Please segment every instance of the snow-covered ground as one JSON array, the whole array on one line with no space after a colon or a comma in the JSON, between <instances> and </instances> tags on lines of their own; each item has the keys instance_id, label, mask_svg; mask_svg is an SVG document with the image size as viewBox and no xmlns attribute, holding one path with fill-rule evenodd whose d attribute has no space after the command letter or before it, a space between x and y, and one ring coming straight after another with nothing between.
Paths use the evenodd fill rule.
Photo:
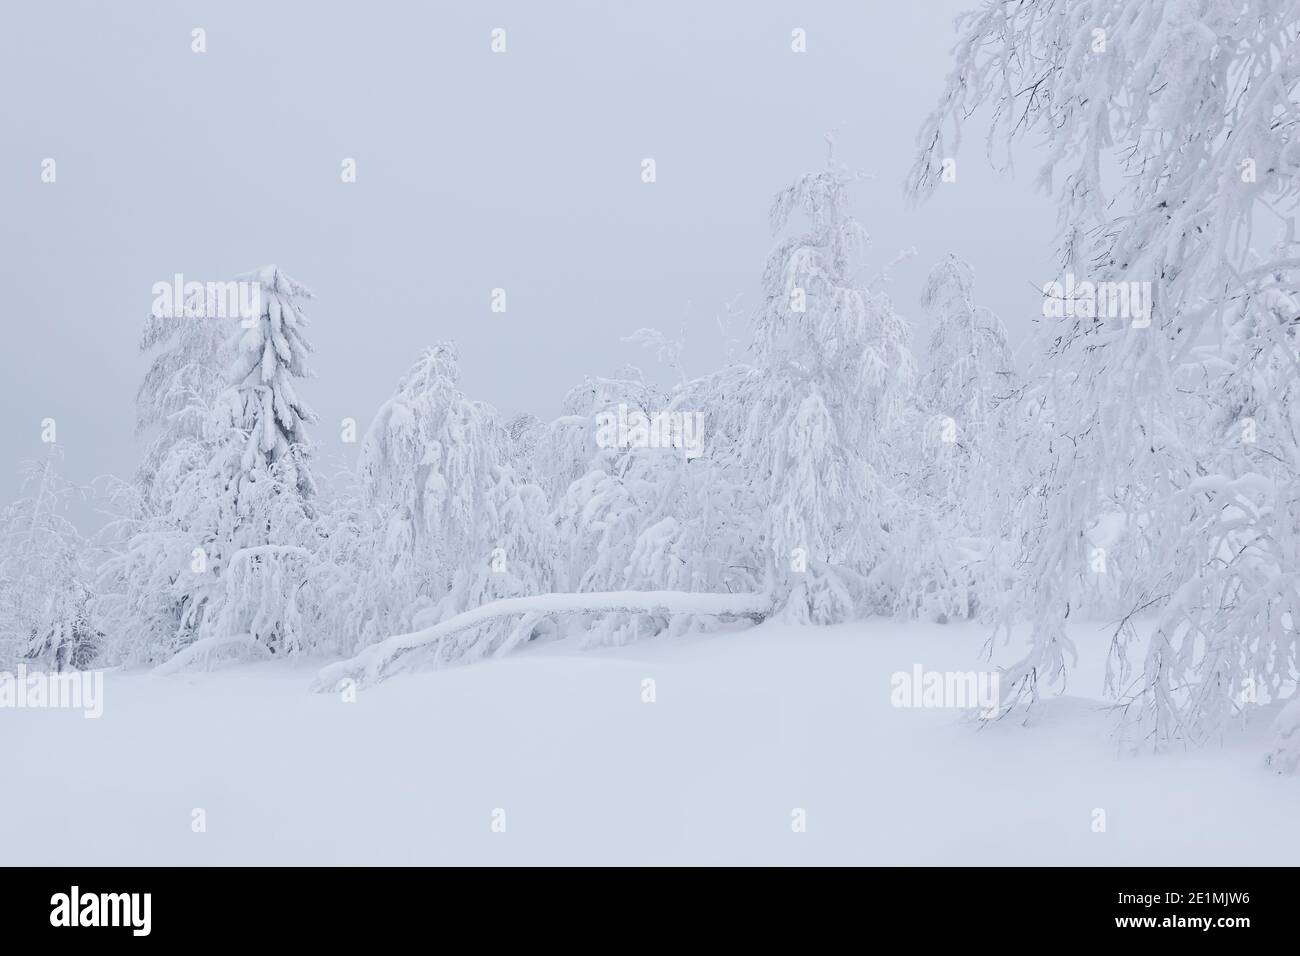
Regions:
<instances>
[{"instance_id":1,"label":"snow-covered ground","mask_svg":"<svg viewBox=\"0 0 1300 956\"><path fill-rule=\"evenodd\" d=\"M804 864L1293 864L1300 856L1300 779L1275 776L1265 767L1266 719L1214 748L1152 756L1120 756L1098 700L1103 633L1076 633L1086 653L1071 693L1048 702L1028 726L1007 720L981 726L951 710L892 708L889 679L895 671L979 669L980 628L874 621L825 629L771 625L729 634L651 641L596 651L544 645L489 663L397 677L359 692L355 703L305 690L315 670L306 663L261 663L165 677L136 672L106 674L104 714L96 721L66 710L1 710L5 786L0 789L0 859L9 864ZM654 679L654 703L643 703L644 679ZM196 808L207 817L204 833L192 828ZM806 832L795 832L796 810L806 813ZM1105 811L1105 832L1094 832L1097 809Z\"/></svg>"}]
</instances>

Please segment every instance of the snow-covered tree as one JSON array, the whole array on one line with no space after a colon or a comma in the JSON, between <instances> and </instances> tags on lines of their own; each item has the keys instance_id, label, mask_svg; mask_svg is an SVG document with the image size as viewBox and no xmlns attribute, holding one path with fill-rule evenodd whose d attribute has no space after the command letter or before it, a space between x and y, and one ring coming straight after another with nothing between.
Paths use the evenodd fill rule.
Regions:
<instances>
[{"instance_id":1,"label":"snow-covered tree","mask_svg":"<svg viewBox=\"0 0 1300 956\"><path fill-rule=\"evenodd\" d=\"M493 444L498 438L490 409L466 398L460 390L458 354L453 343L443 343L426 350L399 383L396 393L378 410L360 444L358 470L362 504L373 522L374 580L362 589L367 606L359 622L358 640L363 644L409 628L413 615L442 601L471 543L482 494L495 462Z\"/></svg>"},{"instance_id":2,"label":"snow-covered tree","mask_svg":"<svg viewBox=\"0 0 1300 956\"><path fill-rule=\"evenodd\" d=\"M201 522L201 546L206 553L208 569L193 608L204 609L200 632L207 639L245 634L275 652L295 652L313 642L313 635L302 627L301 589L311 581L315 484L310 463L312 451L306 428L317 418L299 396L293 380L310 376L303 304L311 292L274 266L266 266L244 278L260 283L260 314L240 331L224 392L215 400L211 435L216 450L207 467L195 473L195 510Z\"/></svg>"},{"instance_id":3,"label":"snow-covered tree","mask_svg":"<svg viewBox=\"0 0 1300 956\"><path fill-rule=\"evenodd\" d=\"M522 479L540 486L542 446L547 433L547 425L531 413L522 413L511 418L505 427L508 439L508 446L506 452L507 461Z\"/></svg>"},{"instance_id":4,"label":"snow-covered tree","mask_svg":"<svg viewBox=\"0 0 1300 956\"><path fill-rule=\"evenodd\" d=\"M303 601L324 578L314 563L319 542L314 525L314 485L306 427L316 419L297 394L293 380L309 375L302 305L308 291L271 265L242 278L259 284L259 315L226 327L232 342L208 341L188 363L180 351L156 362L142 390L142 422L187 422L162 432L171 445L156 448L147 466L147 496L136 501L111 528L117 543L102 569L101 603L117 654L124 659L156 662L198 641L246 638L278 653L319 645L320 634L304 625ZM210 399L205 356L214 354L228 361L223 390ZM150 386L159 380L175 393L160 410Z\"/></svg>"},{"instance_id":5,"label":"snow-covered tree","mask_svg":"<svg viewBox=\"0 0 1300 956\"><path fill-rule=\"evenodd\" d=\"M919 400L931 415L939 415L954 422L957 440L986 425L996 400L1007 393L1013 382L1013 362L1006 331L997 315L974 302L974 272L964 260L950 254L940 261L929 274L921 300L933 322L926 372L921 381Z\"/></svg>"},{"instance_id":6,"label":"snow-covered tree","mask_svg":"<svg viewBox=\"0 0 1300 956\"><path fill-rule=\"evenodd\" d=\"M88 545L68 516L68 507L81 492L59 474L57 465L62 455L54 445L45 459L26 463L23 496L0 511L0 664L9 665L23 658L50 670L85 669L99 653L103 637L91 611L93 591Z\"/></svg>"},{"instance_id":7,"label":"snow-covered tree","mask_svg":"<svg viewBox=\"0 0 1300 956\"><path fill-rule=\"evenodd\" d=\"M460 391L458 353L453 343L442 343L426 351L401 381L395 395L380 408L361 443L358 472L370 559L363 569L356 620L356 640L360 646L425 622L454 614L478 602L545 589L550 573L550 531L545 494L516 469L530 467L517 442L523 434L510 434L490 407L470 400ZM444 648L446 659L480 653L493 644L493 636L477 632L463 648Z\"/></svg>"},{"instance_id":8,"label":"snow-covered tree","mask_svg":"<svg viewBox=\"0 0 1300 956\"><path fill-rule=\"evenodd\" d=\"M1005 539L1005 491L1013 462L1004 452L1013 425L1000 405L1011 393L1016 377L1004 327L994 312L975 303L973 269L960 258L949 254L932 269L922 293L922 303L933 323L927 366L914 403L892 437L898 487L907 507L906 517L899 517L887 569L896 610L941 621L991 614L1007 589L1009 553Z\"/></svg>"},{"instance_id":9,"label":"snow-covered tree","mask_svg":"<svg viewBox=\"0 0 1300 956\"><path fill-rule=\"evenodd\" d=\"M680 385L668 393L648 384L638 370L628 368L613 378L588 379L567 395L563 415L553 424L548 445L559 473L570 480L556 500L555 517L562 557L556 576L563 587L575 591L754 591L757 508L743 504L736 470L737 402L720 401L719 383L747 375L743 367ZM618 643L675 629L714 624L658 612L606 614L579 622L586 642ZM668 421L687 429L689 415L692 448L638 441L638 428Z\"/></svg>"},{"instance_id":10,"label":"snow-covered tree","mask_svg":"<svg viewBox=\"0 0 1300 956\"><path fill-rule=\"evenodd\" d=\"M303 335L307 322L302 311L302 300L312 297L308 290L274 266L265 266L248 278L261 284L261 315L244 329L237 343L224 391L216 402L215 416L227 442L233 439L242 446L237 468L231 475L231 490L238 496L245 482L255 482L261 474L278 468L304 502L314 493L315 485L308 463L311 448L305 429L317 419L298 396L293 380L311 376L306 359L312 348Z\"/></svg>"},{"instance_id":11,"label":"snow-covered tree","mask_svg":"<svg viewBox=\"0 0 1300 956\"><path fill-rule=\"evenodd\" d=\"M107 544L105 559L96 570L95 614L104 626L110 658L125 661L148 661L169 655L193 640L197 621L188 626L186 583L198 544L190 527L192 502L183 496L192 491L196 474L209 465L215 448L210 438L215 401L224 391L238 336L238 321L234 317L209 315L191 296L178 311L162 310L148 316L140 344L141 350L155 353L137 392L136 434L151 436L133 485L115 484L107 503L115 517L101 533Z\"/></svg>"},{"instance_id":12,"label":"snow-covered tree","mask_svg":"<svg viewBox=\"0 0 1300 956\"><path fill-rule=\"evenodd\" d=\"M1038 182L1056 193L1061 215L1063 285L1082 291L1063 302L1054 290L1044 314L1064 314L1045 334L1045 359L1031 375L1026 401L1053 432L1039 469L1042 522L1025 533L1032 649L1009 677L1032 700L1041 681L1060 678L1072 647L1064 621L1088 597L1087 573L1116 573L1095 541L1100 527L1123 529L1115 543L1129 556L1129 609L1157 614L1139 672L1134 673L1125 653L1139 638L1130 613L1119 629L1111 683L1144 740L1206 739L1243 705L1247 678L1261 701L1282 691L1295 672L1295 443L1289 390L1272 381L1266 409L1253 386L1277 360L1294 369L1297 266L1293 236L1300 175L1299 27L1294 4L1262 0L1223 3L1194 0L1031 0L989 4L961 20L957 60L938 109L925 126L910 185L918 195L930 192L959 142L961 125L983 102L993 104L993 134L1012 149L1018 137L1041 137L1047 154ZM1228 395L1250 395L1230 429L1221 416L1205 416ZM1248 418L1264 430L1250 449L1240 447Z\"/></svg>"},{"instance_id":13,"label":"snow-covered tree","mask_svg":"<svg viewBox=\"0 0 1300 956\"><path fill-rule=\"evenodd\" d=\"M214 402L227 385L227 375L236 341L236 318L212 316L195 309L183 309L177 314L150 314L139 344L142 351L155 353L137 392L136 433L152 435L136 477L143 504L154 511L167 509L167 500L157 500L162 489L157 487L166 460L180 444L203 439Z\"/></svg>"},{"instance_id":14,"label":"snow-covered tree","mask_svg":"<svg viewBox=\"0 0 1300 956\"><path fill-rule=\"evenodd\" d=\"M740 437L744 466L751 480L758 483L764 543L764 579L793 620L826 623L881 607L865 580L884 555L891 508L884 435L904 411L914 376L909 329L882 290L857 284L856 260L867 234L847 210L847 191L854 178L832 159L824 171L806 174L776 196L771 212L772 231L780 234L796 211L804 215L807 229L782 239L769 257L763 278L764 299L754 332L754 382L747 388L748 418Z\"/></svg>"},{"instance_id":15,"label":"snow-covered tree","mask_svg":"<svg viewBox=\"0 0 1300 956\"><path fill-rule=\"evenodd\" d=\"M552 570L555 560L555 535L545 494L537 486L520 479L509 464L496 464L483 495L473 540L483 543L465 557L451 580L448 594L434 611L416 616L416 626L425 626L498 600L546 593L552 589ZM490 622L438 645L435 660L467 662L490 654L500 654L533 637L542 620L540 616L526 614L516 621Z\"/></svg>"},{"instance_id":16,"label":"snow-covered tree","mask_svg":"<svg viewBox=\"0 0 1300 956\"><path fill-rule=\"evenodd\" d=\"M667 395L646 382L638 369L624 368L613 378L588 377L565 396L562 416L551 424L550 469L557 478L556 519L566 551L561 573L564 588L577 591L613 590L636 586L625 575L638 532L654 519L653 509L658 505L653 476L646 485L647 476L658 475L675 455L662 449L631 447L598 434L600 418L624 408L623 416L651 416L667 407Z\"/></svg>"},{"instance_id":17,"label":"snow-covered tree","mask_svg":"<svg viewBox=\"0 0 1300 956\"><path fill-rule=\"evenodd\" d=\"M146 503L141 485L121 489L110 501L115 516L102 531L106 556L96 569L94 612L105 633L107 656L114 663L157 663L196 640L197 618L191 611L191 589L199 579L193 570L204 563L196 534L187 525L192 516L184 513L188 501L174 484L158 499L167 502L165 509ZM179 447L160 461L159 476L180 459ZM201 443L183 439L180 444L202 448Z\"/></svg>"}]
</instances>

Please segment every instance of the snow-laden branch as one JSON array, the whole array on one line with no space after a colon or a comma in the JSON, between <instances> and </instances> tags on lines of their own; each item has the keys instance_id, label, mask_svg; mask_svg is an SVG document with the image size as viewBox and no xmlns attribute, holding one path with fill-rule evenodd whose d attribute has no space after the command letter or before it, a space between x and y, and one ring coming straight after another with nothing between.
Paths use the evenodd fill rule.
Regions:
<instances>
[{"instance_id":1,"label":"snow-laden branch","mask_svg":"<svg viewBox=\"0 0 1300 956\"><path fill-rule=\"evenodd\" d=\"M771 597L761 593L702 593L678 591L619 591L583 593L552 593L493 601L422 630L393 636L368 647L352 658L323 668L312 683L312 689L323 692L333 690L345 679L355 680L359 684L372 683L382 678L384 669L404 652L439 643L454 634L502 617L519 614L565 614L594 612L665 613L764 617L771 611Z\"/></svg>"},{"instance_id":2,"label":"snow-laden branch","mask_svg":"<svg viewBox=\"0 0 1300 956\"><path fill-rule=\"evenodd\" d=\"M267 657L271 656L270 650L263 644L254 639L249 633L204 638L189 645L167 660L152 669L152 674L163 676L179 672L201 662L205 664L210 661L216 652L228 648L237 648L254 652L255 656Z\"/></svg>"}]
</instances>

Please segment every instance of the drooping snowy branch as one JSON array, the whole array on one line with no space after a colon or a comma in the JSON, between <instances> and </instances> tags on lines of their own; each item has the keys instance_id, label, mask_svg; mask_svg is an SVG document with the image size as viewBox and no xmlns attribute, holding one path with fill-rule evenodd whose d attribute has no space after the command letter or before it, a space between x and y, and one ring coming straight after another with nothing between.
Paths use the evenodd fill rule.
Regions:
<instances>
[{"instance_id":1,"label":"drooping snowy branch","mask_svg":"<svg viewBox=\"0 0 1300 956\"><path fill-rule=\"evenodd\" d=\"M1280 693L1295 674L1298 564L1293 553L1300 491L1294 405L1299 282L1294 229L1300 177L1300 6L1292 2L1193 3L1186 0L1028 0L1022 3L991 3L961 19L955 66L938 108L923 129L909 187L917 197L933 193L968 116L983 103L993 107L990 145L1041 136L1048 156L1037 181L1056 195L1060 212L1062 286L1086 291L1046 300L1041 355L1022 397L1022 460L1025 609L1033 630L1031 649L1009 678L1031 700L1041 681L1061 678L1071 649L1065 618L1082 610L1122 615L1109 680L1142 740L1207 739L1244 707ZM1158 614L1138 673L1126 655L1137 639L1133 615L1144 609ZM1116 308L1106 289L1132 293Z\"/></svg>"}]
</instances>

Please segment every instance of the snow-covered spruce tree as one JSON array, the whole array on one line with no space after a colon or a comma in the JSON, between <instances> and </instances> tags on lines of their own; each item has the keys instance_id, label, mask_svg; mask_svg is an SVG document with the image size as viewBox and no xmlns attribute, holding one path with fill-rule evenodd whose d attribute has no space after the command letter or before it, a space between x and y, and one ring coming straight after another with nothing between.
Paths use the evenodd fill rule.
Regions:
<instances>
[{"instance_id":1,"label":"snow-covered spruce tree","mask_svg":"<svg viewBox=\"0 0 1300 956\"><path fill-rule=\"evenodd\" d=\"M894 537L888 561L896 610L941 621L991 614L1007 589L1008 559L1001 499L1009 463L1002 454L1008 428L998 405L1011 394L1015 379L1012 356L1001 320L990 310L975 303L973 269L956 255L948 255L932 269L922 293L922 303L933 323L927 366L914 403L893 436L897 476L909 511Z\"/></svg>"},{"instance_id":2,"label":"snow-covered spruce tree","mask_svg":"<svg viewBox=\"0 0 1300 956\"><path fill-rule=\"evenodd\" d=\"M807 219L806 229L781 240L770 255L763 277L764 302L757 316L753 343L754 379L747 389L749 415L739 439L744 468L758 486L765 586L793 621L827 623L886 607L888 601L869 586L868 577L885 554L894 502L888 483L884 435L903 412L914 378L909 329L882 291L856 284L855 259L866 241L865 231L847 211L847 190L853 179L831 156L827 170L805 174L776 196L771 212L772 231L779 234L797 211Z\"/></svg>"},{"instance_id":3,"label":"snow-covered spruce tree","mask_svg":"<svg viewBox=\"0 0 1300 956\"><path fill-rule=\"evenodd\" d=\"M241 278L260 283L260 314L237 328L224 390L214 400L203 438L177 445L164 468L173 484L168 513L133 537L128 550L140 554L136 573L158 582L175 574L170 588L180 609L174 637L165 648L146 648L145 659L155 660L198 639L210 644L248 639L275 653L290 652L318 642L319 634L303 619L306 612L329 615L312 601L314 533L312 528L314 487L306 428L316 418L298 396L292 380L309 375L302 303L311 293L272 265Z\"/></svg>"},{"instance_id":4,"label":"snow-covered spruce tree","mask_svg":"<svg viewBox=\"0 0 1300 956\"><path fill-rule=\"evenodd\" d=\"M276 653L323 644L333 615L310 595L330 580L329 569L318 567L310 455L304 427L315 419L298 397L292 380L308 375L301 303L310 293L271 265L240 278L259 285L259 314L236 324L208 318L215 325L192 329L193 317L178 316L182 335L213 336L186 365L183 346L155 364L141 394L141 421L164 424L145 468L147 495L141 495L110 528L118 541L102 567L99 603L117 658L155 664L200 641L214 648L224 642L251 642ZM205 365L209 355L225 359L224 387L209 399ZM158 382L174 389L162 423L150 383ZM201 423L201 427L173 426L177 422ZM186 387L194 379L204 387Z\"/></svg>"},{"instance_id":5,"label":"snow-covered spruce tree","mask_svg":"<svg viewBox=\"0 0 1300 956\"><path fill-rule=\"evenodd\" d=\"M962 123L982 102L993 104L992 141L1029 136L1045 139L1047 157L1038 181L1060 200L1063 268L1086 293L1048 306L1066 314L1045 334L1047 359L1026 399L1049 417L1040 526L1026 531L1032 649L1009 677L1031 701L1044 680L1060 679L1071 647L1064 622L1087 592L1080 580L1109 562L1090 540L1090 530L1108 522L1123 527L1127 554L1135 556L1128 609L1156 612L1141 668L1133 670L1126 654L1138 638L1130 616L1120 626L1110 680L1142 740L1206 739L1247 703L1282 694L1296 672L1297 458L1291 390L1269 383L1266 402L1254 385L1275 361L1289 362L1294 377L1297 266L1293 241L1300 157L1297 137L1300 11L1291 3L1251 0L1231 4L1196 0L1028 0L1022 3L991 3L961 20L957 60L938 109L925 125L910 187L928 194L957 145ZM1251 427L1264 430L1244 448L1241 438ZM1146 308L1131 307L1145 289Z\"/></svg>"},{"instance_id":6,"label":"snow-covered spruce tree","mask_svg":"<svg viewBox=\"0 0 1300 956\"><path fill-rule=\"evenodd\" d=\"M227 387L216 403L216 416L225 438L240 450L238 468L231 471L232 488L237 498L245 484L253 484L266 472L278 469L283 479L292 485L301 501L307 502L316 490L308 463L310 447L305 428L316 421L315 415L298 397L293 380L311 376L306 359L312 348L303 335L307 322L302 312L302 300L312 297L309 291L274 266L266 266L249 277L261 284L261 315L240 334L227 378Z\"/></svg>"},{"instance_id":7,"label":"snow-covered spruce tree","mask_svg":"<svg viewBox=\"0 0 1300 956\"><path fill-rule=\"evenodd\" d=\"M38 667L54 670L81 669L89 666L99 653L103 639L91 612L93 593L88 543L80 535L66 513L69 503L81 492L60 475L56 465L62 456L53 444L45 460L25 463L24 496L0 510L0 666L6 667L24 659Z\"/></svg>"},{"instance_id":8,"label":"snow-covered spruce tree","mask_svg":"<svg viewBox=\"0 0 1300 956\"><path fill-rule=\"evenodd\" d=\"M331 613L311 600L316 539L313 525L315 484L310 465L311 448L306 429L317 417L299 397L293 380L311 376L302 303L311 293L276 267L266 266L247 277L261 284L261 313L239 336L226 388L214 405L214 424L217 453L205 476L204 503L212 520L207 554L220 581L218 605L204 617L203 636L217 639L245 634L274 652L293 652L318 643L320 635L305 625L304 612Z\"/></svg>"}]
</instances>

